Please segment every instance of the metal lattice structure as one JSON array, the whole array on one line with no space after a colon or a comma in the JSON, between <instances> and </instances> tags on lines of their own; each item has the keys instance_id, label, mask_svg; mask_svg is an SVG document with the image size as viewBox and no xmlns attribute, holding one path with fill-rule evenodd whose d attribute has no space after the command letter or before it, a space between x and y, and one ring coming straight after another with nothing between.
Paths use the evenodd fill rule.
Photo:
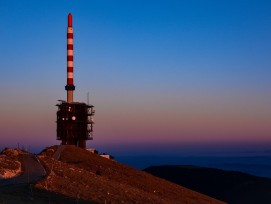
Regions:
<instances>
[{"instance_id":1,"label":"metal lattice structure","mask_svg":"<svg viewBox=\"0 0 271 204\"><path fill-rule=\"evenodd\" d=\"M75 145L82 148L86 148L86 140L93 140L92 132L93 134L93 124L94 124L92 116L93 116L95 112L94 110L94 106L85 104L86 103L81 103L77 102L69 103L62 101L61 103L57 104L58 108L57 115L57 140L61 140L63 145Z\"/></svg>"}]
</instances>

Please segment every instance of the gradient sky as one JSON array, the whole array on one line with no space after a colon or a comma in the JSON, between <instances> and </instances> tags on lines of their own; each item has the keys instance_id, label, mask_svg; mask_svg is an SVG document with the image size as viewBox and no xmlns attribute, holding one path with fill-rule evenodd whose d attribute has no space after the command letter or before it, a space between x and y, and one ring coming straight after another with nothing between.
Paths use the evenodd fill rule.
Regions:
<instances>
[{"instance_id":1,"label":"gradient sky","mask_svg":"<svg viewBox=\"0 0 271 204\"><path fill-rule=\"evenodd\" d=\"M271 1L257 0L143 0L118 0L114 1L106 0L0 0L0 67L1 71L0 90L1 95L0 106L0 125L1 147L23 145L37 148L60 143L56 139L56 104L58 99L66 99L66 38L67 16L69 12L73 13L75 80L75 101L86 102L88 91L91 97L90 101L95 107L96 111L93 141L88 142L88 146L108 151L118 152L122 150L129 151L155 151L202 148L207 150L224 148L234 150L247 147L260 149L271 148Z\"/></svg>"}]
</instances>

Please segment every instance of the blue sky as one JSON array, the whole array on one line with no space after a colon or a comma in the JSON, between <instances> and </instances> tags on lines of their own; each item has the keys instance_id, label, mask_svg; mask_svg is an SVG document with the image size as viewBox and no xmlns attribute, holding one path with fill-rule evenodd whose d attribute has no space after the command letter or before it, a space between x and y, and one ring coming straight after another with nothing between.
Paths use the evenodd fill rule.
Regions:
<instances>
[{"instance_id":1,"label":"blue sky","mask_svg":"<svg viewBox=\"0 0 271 204\"><path fill-rule=\"evenodd\" d=\"M209 149L218 145L225 146L229 149L237 144L243 147L254 147L250 144L257 143L257 147L268 148L271 143L271 91L270 69L271 37L271 3L267 1L224 0L195 1L134 1L48 0L44 1L24 0L0 0L1 57L0 66L2 74L0 85L1 100L0 112L3 117L0 122L0 135L4 144L12 146L18 143L34 146L58 144L55 138L56 103L58 99L65 99L66 71L66 38L67 16L70 11L73 15L75 60L75 101L86 101L86 93L90 91L91 101L96 107L95 139L87 144L100 148L114 150L132 146L146 149L163 145L165 149L177 144L182 148L204 144Z\"/></svg>"}]
</instances>

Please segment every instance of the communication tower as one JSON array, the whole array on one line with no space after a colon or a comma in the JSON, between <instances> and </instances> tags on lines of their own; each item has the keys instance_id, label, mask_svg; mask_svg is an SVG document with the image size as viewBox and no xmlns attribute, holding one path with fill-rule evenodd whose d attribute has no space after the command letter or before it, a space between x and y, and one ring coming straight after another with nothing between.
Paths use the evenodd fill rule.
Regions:
<instances>
[{"instance_id":1,"label":"communication tower","mask_svg":"<svg viewBox=\"0 0 271 204\"><path fill-rule=\"evenodd\" d=\"M64 87L67 92L67 101L61 101L56 106L58 107L57 114L57 140L61 140L61 145L74 145L82 148L86 148L86 140L93 140L93 123L94 125L93 116L95 112L94 107L95 106L80 102L73 102L73 93L75 89L73 78L73 37L72 16L70 13L68 16L67 41L67 85Z\"/></svg>"}]
</instances>

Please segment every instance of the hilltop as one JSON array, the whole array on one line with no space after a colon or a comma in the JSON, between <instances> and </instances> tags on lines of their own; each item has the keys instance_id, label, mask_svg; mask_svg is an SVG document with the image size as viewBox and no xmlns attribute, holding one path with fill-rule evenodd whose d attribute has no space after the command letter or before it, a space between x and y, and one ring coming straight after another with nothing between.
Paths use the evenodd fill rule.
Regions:
<instances>
[{"instance_id":1,"label":"hilltop","mask_svg":"<svg viewBox=\"0 0 271 204\"><path fill-rule=\"evenodd\" d=\"M1 198L10 198L15 199L16 196L22 198L26 194L25 199L31 200L32 203L45 203L49 201L53 203L67 203L68 197L70 203L76 201L82 203L187 203L194 204L202 203L215 204L224 203L220 201L159 178L144 172L125 165L113 160L107 159L83 149L78 148L74 146L55 146L47 148L37 156L37 160L46 171L46 175L42 175L42 170L35 178L31 187L31 192L29 189L24 187L24 193L20 191L20 185L28 185L23 184L1 188L0 193ZM11 193L12 188L17 190L19 193ZM18 154L18 160L22 162L20 154ZM0 164L0 169L2 168L2 164ZM31 161L34 162L34 157Z\"/></svg>"}]
</instances>

